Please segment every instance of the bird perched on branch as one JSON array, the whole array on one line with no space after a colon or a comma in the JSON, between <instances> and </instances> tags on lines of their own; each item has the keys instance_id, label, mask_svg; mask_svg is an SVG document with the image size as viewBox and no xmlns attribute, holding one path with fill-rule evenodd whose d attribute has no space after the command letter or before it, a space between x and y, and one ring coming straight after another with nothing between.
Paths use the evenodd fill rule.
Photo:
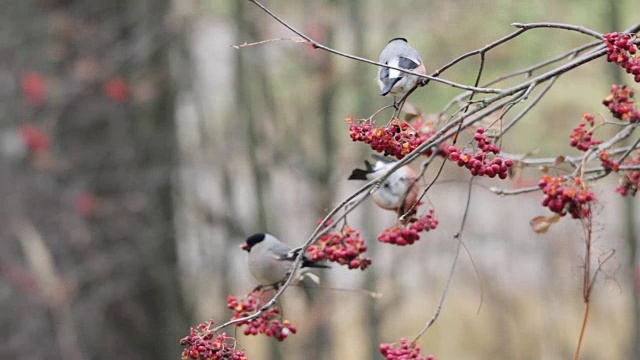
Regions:
<instances>
[{"instance_id":1,"label":"bird perched on branch","mask_svg":"<svg viewBox=\"0 0 640 360\"><path fill-rule=\"evenodd\" d=\"M418 200L419 186L417 176L414 170L410 166L406 165L389 175L371 195L376 205L384 209L397 211L399 215L403 214L416 204ZM385 157L373 155L376 160L376 164L372 164L365 159L365 169L354 169L348 179L351 180L372 180L381 176L394 166L396 162Z\"/></svg>"},{"instance_id":2,"label":"bird perched on branch","mask_svg":"<svg viewBox=\"0 0 640 360\"><path fill-rule=\"evenodd\" d=\"M383 50L380 56L379 62L388 65L416 72L422 74L426 74L426 69L422 60L418 52L410 46L405 38L393 38L386 46ZM417 85L419 78L414 75L407 74L398 70L385 67L380 67L378 74L378 81L381 91L380 95L385 96L390 93L394 95L394 105L396 105L395 96L402 98Z\"/></svg>"},{"instance_id":3,"label":"bird perched on branch","mask_svg":"<svg viewBox=\"0 0 640 360\"><path fill-rule=\"evenodd\" d=\"M293 265L301 249L293 249L270 234L261 233L257 233L248 237L240 247L248 252L247 260L247 264L250 274L263 286L272 286L276 289L284 281L293 269ZM329 268L329 266L312 261L305 256L301 259L300 268Z\"/></svg>"}]
</instances>

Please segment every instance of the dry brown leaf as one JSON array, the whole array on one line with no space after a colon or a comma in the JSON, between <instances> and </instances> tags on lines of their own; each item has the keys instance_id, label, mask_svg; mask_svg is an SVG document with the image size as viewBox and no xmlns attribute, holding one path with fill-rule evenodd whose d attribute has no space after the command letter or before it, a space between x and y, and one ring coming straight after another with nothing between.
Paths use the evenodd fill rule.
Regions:
<instances>
[{"instance_id":1,"label":"dry brown leaf","mask_svg":"<svg viewBox=\"0 0 640 360\"><path fill-rule=\"evenodd\" d=\"M539 234L546 233L552 224L557 222L561 218L559 214L555 214L549 217L543 216L538 216L533 218L530 222L530 226L535 232Z\"/></svg>"},{"instance_id":2,"label":"dry brown leaf","mask_svg":"<svg viewBox=\"0 0 640 360\"><path fill-rule=\"evenodd\" d=\"M556 158L554 162L554 166L557 166L561 164L565 161L565 157L561 155L557 157Z\"/></svg>"}]
</instances>

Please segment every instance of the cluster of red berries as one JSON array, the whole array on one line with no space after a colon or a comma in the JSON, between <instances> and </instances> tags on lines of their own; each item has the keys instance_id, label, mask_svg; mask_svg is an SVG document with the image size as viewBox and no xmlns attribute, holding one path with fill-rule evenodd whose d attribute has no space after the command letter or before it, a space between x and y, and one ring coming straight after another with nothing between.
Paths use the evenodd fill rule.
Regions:
<instances>
[{"instance_id":1,"label":"cluster of red berries","mask_svg":"<svg viewBox=\"0 0 640 360\"><path fill-rule=\"evenodd\" d=\"M629 89L626 85L614 85L611 86L611 94L606 97L602 102L610 111L615 118L632 123L640 121L640 111L636 110L634 104L634 93L633 89Z\"/></svg>"},{"instance_id":2,"label":"cluster of red berries","mask_svg":"<svg viewBox=\"0 0 640 360\"><path fill-rule=\"evenodd\" d=\"M367 251L367 247L359 231L351 228L348 226L344 226L341 231L332 232L324 235L319 239L317 243L308 247L307 252L308 257L313 261L319 261L326 260L337 263L341 265L347 265L349 269L355 269L359 268L362 270L366 269L371 263L371 259L359 256Z\"/></svg>"},{"instance_id":3,"label":"cluster of red berries","mask_svg":"<svg viewBox=\"0 0 640 360\"><path fill-rule=\"evenodd\" d=\"M370 120L356 120L348 116L347 121L350 125L349 130L352 141L361 141L370 145L372 149L385 155L391 155L400 160L420 145L431 136L428 134L423 134L411 127L408 123L395 119L390 122L388 126L384 127L376 127ZM431 151L424 153L429 156Z\"/></svg>"},{"instance_id":4,"label":"cluster of red berries","mask_svg":"<svg viewBox=\"0 0 640 360\"><path fill-rule=\"evenodd\" d=\"M569 145L583 151L587 151L590 147L603 143L599 140L593 140L592 136L593 132L594 122L594 116L591 114L585 113L582 118L583 121L578 124L572 131L570 136L571 140ZM589 126L587 129L587 124Z\"/></svg>"},{"instance_id":5,"label":"cluster of red berries","mask_svg":"<svg viewBox=\"0 0 640 360\"><path fill-rule=\"evenodd\" d=\"M45 78L40 72L30 71L23 74L21 81L22 88L23 94L32 106L37 106L43 103L46 93L46 82Z\"/></svg>"},{"instance_id":6,"label":"cluster of red berries","mask_svg":"<svg viewBox=\"0 0 640 360\"><path fill-rule=\"evenodd\" d=\"M420 239L420 233L436 229L438 225L438 221L434 215L434 209L430 209L428 213L420 218L414 217L410 217L406 222L407 225L394 226L384 230L382 234L379 235L378 240L381 242L402 246L411 245Z\"/></svg>"},{"instance_id":7,"label":"cluster of red berries","mask_svg":"<svg viewBox=\"0 0 640 360\"><path fill-rule=\"evenodd\" d=\"M640 186L640 171L636 170L631 170L625 172L624 176L620 180L620 185L616 187L616 191L623 196L629 195L631 196L635 196ZM627 165L640 165L640 152L635 159L628 159L624 162L626 166Z\"/></svg>"},{"instance_id":8,"label":"cluster of red berries","mask_svg":"<svg viewBox=\"0 0 640 360\"><path fill-rule=\"evenodd\" d=\"M538 186L542 189L545 195L542 201L542 205L549 208L551 211L563 216L569 213L574 218L584 218L590 214L590 203L596 200L594 194L586 188L584 184L580 178L570 179L562 176L556 177L552 177L548 175L543 175L542 179L538 182Z\"/></svg>"},{"instance_id":9,"label":"cluster of red berries","mask_svg":"<svg viewBox=\"0 0 640 360\"><path fill-rule=\"evenodd\" d=\"M50 140L48 136L39 128L33 125L29 124L23 124L18 128L19 135L22 141L28 150L32 153L40 153L47 152L50 147Z\"/></svg>"},{"instance_id":10,"label":"cluster of red berries","mask_svg":"<svg viewBox=\"0 0 640 360\"><path fill-rule=\"evenodd\" d=\"M452 145L447 149L449 160L456 162L458 166L467 168L473 176L487 176L493 178L497 176L501 179L506 179L508 172L508 168L513 165L512 159L504 159L496 156L500 151L499 147L493 143L492 139L484 134L484 128L480 127L476 131L473 138L479 149L475 154Z\"/></svg>"},{"instance_id":11,"label":"cluster of red berries","mask_svg":"<svg viewBox=\"0 0 640 360\"><path fill-rule=\"evenodd\" d=\"M626 72L634 76L634 80L640 83L640 58L638 55L638 46L634 42L636 38L636 34L621 33L615 32L604 35L605 41L607 48L607 61L615 63L624 68Z\"/></svg>"},{"instance_id":12,"label":"cluster of red berries","mask_svg":"<svg viewBox=\"0 0 640 360\"><path fill-rule=\"evenodd\" d=\"M239 322L237 326L247 325L244 331L244 335L253 335L262 334L267 336L276 338L277 340L282 341L291 333L295 334L297 330L295 326L290 324L288 320L281 321L275 318L280 315L280 310L276 305L262 312L258 317L251 320ZM238 299L230 294L227 299L227 307L233 311L232 319L237 319L251 315L258 311L263 304L260 300L261 290L256 290L251 292L248 296L243 299Z\"/></svg>"},{"instance_id":13,"label":"cluster of red berries","mask_svg":"<svg viewBox=\"0 0 640 360\"><path fill-rule=\"evenodd\" d=\"M424 356L420 354L420 346L413 342L409 343L407 339L401 338L399 344L394 344L382 343L379 345L379 349L382 355L388 360L408 360L412 359L421 360L435 360L435 357L431 356Z\"/></svg>"},{"instance_id":14,"label":"cluster of red berries","mask_svg":"<svg viewBox=\"0 0 640 360\"><path fill-rule=\"evenodd\" d=\"M608 172L614 171L617 172L619 171L619 164L617 161L613 160L609 157L609 153L606 151L601 151L599 154L599 158L601 162L601 166Z\"/></svg>"},{"instance_id":15,"label":"cluster of red berries","mask_svg":"<svg viewBox=\"0 0 640 360\"><path fill-rule=\"evenodd\" d=\"M181 360L193 359L204 360L247 360L247 358L242 350L235 350L235 338L227 337L225 332L214 337L214 333L209 331L214 321L209 321L198 325L197 329L191 328L190 334L182 339L180 343L183 346L189 346L182 351Z\"/></svg>"}]
</instances>

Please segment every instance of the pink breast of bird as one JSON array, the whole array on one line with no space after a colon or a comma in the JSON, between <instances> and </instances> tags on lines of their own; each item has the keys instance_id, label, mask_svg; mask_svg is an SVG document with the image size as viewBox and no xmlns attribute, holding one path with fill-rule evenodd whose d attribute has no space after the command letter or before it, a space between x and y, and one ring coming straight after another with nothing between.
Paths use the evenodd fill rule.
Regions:
<instances>
[{"instance_id":1,"label":"pink breast of bird","mask_svg":"<svg viewBox=\"0 0 640 360\"><path fill-rule=\"evenodd\" d=\"M387 210L402 211L404 212L416 204L419 193L419 183L417 179L415 171L410 166L404 166L393 174L371 195L374 201L379 207Z\"/></svg>"}]
</instances>

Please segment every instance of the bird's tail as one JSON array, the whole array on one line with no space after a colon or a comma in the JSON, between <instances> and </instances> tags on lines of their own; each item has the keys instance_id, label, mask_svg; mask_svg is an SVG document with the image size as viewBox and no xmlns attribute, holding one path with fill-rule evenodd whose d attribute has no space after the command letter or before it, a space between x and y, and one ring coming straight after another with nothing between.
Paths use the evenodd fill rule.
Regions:
<instances>
[{"instance_id":1,"label":"bird's tail","mask_svg":"<svg viewBox=\"0 0 640 360\"><path fill-rule=\"evenodd\" d=\"M390 79L386 82L384 87L381 91L380 95L382 96L386 96L392 89L395 85L401 78L402 77L395 77L397 78Z\"/></svg>"},{"instance_id":2,"label":"bird's tail","mask_svg":"<svg viewBox=\"0 0 640 360\"><path fill-rule=\"evenodd\" d=\"M305 268L330 268L330 266L328 265L312 261L312 260L305 258L304 258L302 262L302 267Z\"/></svg>"},{"instance_id":3,"label":"bird's tail","mask_svg":"<svg viewBox=\"0 0 640 360\"><path fill-rule=\"evenodd\" d=\"M373 165L366 160L365 159L365 163L366 169L354 169L348 179L349 180L368 180L368 175L374 172L375 172Z\"/></svg>"}]
</instances>

